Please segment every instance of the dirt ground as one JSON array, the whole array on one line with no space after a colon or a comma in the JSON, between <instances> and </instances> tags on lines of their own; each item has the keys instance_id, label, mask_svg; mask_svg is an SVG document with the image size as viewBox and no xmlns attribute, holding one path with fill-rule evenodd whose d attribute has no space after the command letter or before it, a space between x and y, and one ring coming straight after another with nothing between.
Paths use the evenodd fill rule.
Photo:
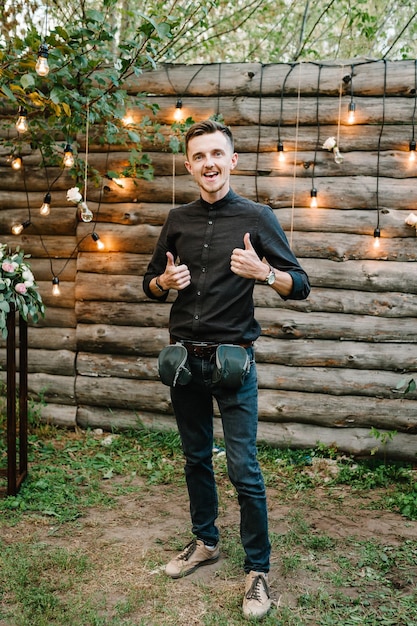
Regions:
<instances>
[{"instance_id":1,"label":"dirt ground","mask_svg":"<svg viewBox=\"0 0 417 626\"><path fill-rule=\"evenodd\" d=\"M117 506L103 510L90 510L75 523L55 526L45 517L21 523L6 531L5 541L42 541L51 546L62 546L85 553L94 564L99 575L85 582L84 592L91 597L105 597L106 610L110 615L116 603L126 600L126 589L135 590L143 595L138 616L151 615L158 600L153 594L154 582L162 579L164 565L188 539L189 525L188 502L184 486L146 485L143 479L136 477L130 482L131 493L117 496ZM375 493L369 492L369 497L361 495L360 499L346 487L331 491L318 487L311 496L297 495L283 503L279 490L268 488L270 531L281 536L289 532L294 516L300 516L308 525L311 532L333 538L337 545L343 545L343 540L354 537L359 541L375 540L385 545L396 545L407 539L417 540L417 523L394 513L372 508ZM201 617L207 609L201 600L203 592L221 583L225 602L240 603L242 595L243 573L241 578L228 568L227 557L222 556L218 563L201 568L192 575L176 581L166 579L166 598L161 601L167 611L167 603L172 602L178 615L178 626L202 625ZM270 577L274 603L286 607L295 606L297 597L306 590L312 591L324 582L312 574L303 566L286 575L282 571L279 555L273 553ZM221 493L219 523L221 535L238 538L239 517L236 499L232 488L224 487ZM106 482L105 488L114 496L116 487L123 487L123 480L116 478ZM315 563L319 570L334 567L330 559ZM403 584L399 573L398 588Z\"/></svg>"}]
</instances>

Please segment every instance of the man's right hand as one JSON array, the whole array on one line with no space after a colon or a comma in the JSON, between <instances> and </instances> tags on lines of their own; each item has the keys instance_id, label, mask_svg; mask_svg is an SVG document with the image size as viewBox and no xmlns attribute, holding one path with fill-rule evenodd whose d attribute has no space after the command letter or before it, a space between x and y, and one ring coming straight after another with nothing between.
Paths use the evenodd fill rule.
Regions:
<instances>
[{"instance_id":1,"label":"man's right hand","mask_svg":"<svg viewBox=\"0 0 417 626\"><path fill-rule=\"evenodd\" d=\"M174 289L179 291L189 286L191 282L191 276L187 265L184 264L176 265L172 253L168 251L166 254L167 258L167 264L164 273L159 276L159 283L164 290Z\"/></svg>"}]
</instances>

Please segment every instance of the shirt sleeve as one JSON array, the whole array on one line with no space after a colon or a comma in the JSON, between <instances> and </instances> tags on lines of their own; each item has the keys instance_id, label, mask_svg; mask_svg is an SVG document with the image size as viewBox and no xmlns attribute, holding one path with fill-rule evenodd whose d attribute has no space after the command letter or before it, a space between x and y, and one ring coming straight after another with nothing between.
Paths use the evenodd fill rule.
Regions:
<instances>
[{"instance_id":1,"label":"shirt sleeve","mask_svg":"<svg viewBox=\"0 0 417 626\"><path fill-rule=\"evenodd\" d=\"M149 286L152 279L162 274L165 270L167 261L166 252L171 251L176 257L176 252L172 250L168 243L169 221L169 215L162 229L150 262L144 275L143 282L143 289L146 295L150 298L162 302L166 301L169 291L159 296L154 295Z\"/></svg>"},{"instance_id":2,"label":"shirt sleeve","mask_svg":"<svg viewBox=\"0 0 417 626\"><path fill-rule=\"evenodd\" d=\"M298 261L291 249L286 236L280 224L273 211L270 207L266 206L260 216L257 241L254 246L260 256L265 258L270 265L275 268L288 273L292 276L293 282L292 292L287 296L280 296L284 300L292 299L295 300L301 300L308 297L311 288L307 274Z\"/></svg>"}]
</instances>

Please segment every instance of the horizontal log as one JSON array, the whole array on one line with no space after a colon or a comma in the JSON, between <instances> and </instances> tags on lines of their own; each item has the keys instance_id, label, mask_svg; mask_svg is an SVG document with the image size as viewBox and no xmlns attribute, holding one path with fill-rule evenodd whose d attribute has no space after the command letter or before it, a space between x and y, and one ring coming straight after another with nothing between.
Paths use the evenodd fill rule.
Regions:
<instances>
[{"instance_id":1,"label":"horizontal log","mask_svg":"<svg viewBox=\"0 0 417 626\"><path fill-rule=\"evenodd\" d=\"M417 432L417 400L397 400L351 396L334 396L329 394L309 393L260 389L258 401L259 405L259 417L260 421L285 422L293 422L331 427L348 428L355 426L399 431L412 433ZM141 381L140 384L131 379L86 377L78 376L76 383L77 400L82 404L88 404L89 398L94 397L95 406L104 406L172 414L169 388L156 381Z\"/></svg>"},{"instance_id":2,"label":"horizontal log","mask_svg":"<svg viewBox=\"0 0 417 626\"><path fill-rule=\"evenodd\" d=\"M386 431L380 430L380 439L375 438L368 429L356 428L345 428L339 429L307 424L289 423L277 424L260 422L258 429L258 440L279 448L309 449L314 448L319 444L338 451L356 457L371 457L409 462L415 462L415 452L417 448L417 435L398 433L391 439L392 429ZM215 429L215 433L221 435L220 428Z\"/></svg>"},{"instance_id":3,"label":"horizontal log","mask_svg":"<svg viewBox=\"0 0 417 626\"><path fill-rule=\"evenodd\" d=\"M318 367L294 367L281 365L258 363L257 367L259 388L283 391L292 391L322 394L328 394L334 396L365 396L378 398L417 400L417 391L411 392L403 396L396 387L404 380L408 380L413 376L391 372L376 370Z\"/></svg>"},{"instance_id":4,"label":"horizontal log","mask_svg":"<svg viewBox=\"0 0 417 626\"><path fill-rule=\"evenodd\" d=\"M323 259L299 259L308 274L313 287L342 288L378 292L401 292L413 294L417 293L417 273L412 270L414 265L402 262L387 262L366 260L362 261L356 260L351 260L341 263Z\"/></svg>"},{"instance_id":5,"label":"horizontal log","mask_svg":"<svg viewBox=\"0 0 417 626\"><path fill-rule=\"evenodd\" d=\"M54 350L28 349L28 373L39 373L66 376L75 376L75 352L67 350ZM0 368L5 370L7 365L7 352L4 348L0 350ZM19 351L16 351L17 369L19 370L20 361L19 356Z\"/></svg>"},{"instance_id":6,"label":"horizontal log","mask_svg":"<svg viewBox=\"0 0 417 626\"><path fill-rule=\"evenodd\" d=\"M160 229L159 227L144 224L127 227L117 224L101 224L96 230L104 246L106 253L111 252L146 253L150 253L153 251ZM89 235L92 231L91 224L80 223L77 230L77 234L80 240L78 248L81 252L97 252L97 246L95 242Z\"/></svg>"},{"instance_id":7,"label":"horizontal log","mask_svg":"<svg viewBox=\"0 0 417 626\"><path fill-rule=\"evenodd\" d=\"M101 377L132 378L132 379L159 380L157 365L157 359L153 357L113 355L99 354L95 353L79 352L77 356L77 371L80 376Z\"/></svg>"},{"instance_id":8,"label":"horizontal log","mask_svg":"<svg viewBox=\"0 0 417 626\"><path fill-rule=\"evenodd\" d=\"M161 305L156 304L140 304L121 302L97 302L79 301L76 306L76 312L78 323L87 324L107 324L137 327L144 327L155 326L167 328L169 316L170 306L166 304ZM142 333L137 328L131 332Z\"/></svg>"},{"instance_id":9,"label":"horizontal log","mask_svg":"<svg viewBox=\"0 0 417 626\"><path fill-rule=\"evenodd\" d=\"M415 462L415 451L417 447L417 435L398 433L390 440L390 431L380 431L381 439L377 439L371 435L369 429L353 428L330 428L307 424L287 423L280 424L260 421L258 425L258 441L279 448L314 449L319 444L335 449L339 452L358 457L366 457L373 456L387 460L396 460L408 462ZM172 416L151 412L141 412L116 409L104 411L102 407L81 406L78 411L77 420L79 425L85 428L95 428L100 427L112 431L119 429L147 428L157 431L177 431L176 423ZM214 421L214 432L216 439L221 440L223 436L221 420L217 418ZM385 444L381 438L387 438Z\"/></svg>"},{"instance_id":10,"label":"horizontal log","mask_svg":"<svg viewBox=\"0 0 417 626\"><path fill-rule=\"evenodd\" d=\"M403 149L396 150L391 146L386 150L372 148L368 145L365 150L355 151L355 147L347 148L345 136L348 140L349 127L339 139L339 146L344 160L343 164L335 164L332 152L322 147L328 136L321 131L321 136L317 139L317 133L312 146L307 150L299 145L292 146L289 139L285 140L284 161L280 160L275 143L270 152L262 151L240 152L237 165L234 171L237 175L291 176L296 169L298 178L311 178L311 169L315 163L315 175L320 178L326 176L379 176L413 180L415 169L410 163L408 143L401 146ZM189 176L184 164L185 155L162 152L157 152L153 150L146 153L151 160L155 176L172 176L175 171L175 177ZM96 169L104 176L109 171L121 172L127 166L129 154L126 149L122 152L100 153L89 153L89 164ZM58 230L62 227L57 219L61 213L68 223L67 231L76 224L76 208L72 205L72 220L65 213L69 207L64 208L54 205L51 209L51 215L38 221L43 227ZM20 186L7 179L8 188L0 177L0 189L20 190ZM28 175L27 185L30 190L35 190L37 185L42 184L38 177L32 178ZM9 220L0 220L0 228L3 228L3 222L9 224L12 217L19 220L19 213L16 209L15 215L10 215ZM337 128L330 128L331 136L337 135ZM257 138L254 134L253 147L257 146ZM129 219L126 215L124 221ZM18 210L23 214L23 209Z\"/></svg>"},{"instance_id":11,"label":"horizontal log","mask_svg":"<svg viewBox=\"0 0 417 626\"><path fill-rule=\"evenodd\" d=\"M132 332L132 327L104 325L79 324L77 328L77 344L78 350L86 352L101 352L109 354L115 354L149 356L157 355L163 347L169 343L169 336L167 328L157 328L147 329L142 332Z\"/></svg>"},{"instance_id":12,"label":"horizontal log","mask_svg":"<svg viewBox=\"0 0 417 626\"><path fill-rule=\"evenodd\" d=\"M257 361L265 363L304 367L338 367L355 369L397 371L400 380L402 372L412 372L416 371L415 347L413 343L407 344L385 343L371 343L355 341L308 340L286 341L262 336L256 341L255 348ZM147 334L151 335L151 329L147 329Z\"/></svg>"},{"instance_id":13,"label":"horizontal log","mask_svg":"<svg viewBox=\"0 0 417 626\"><path fill-rule=\"evenodd\" d=\"M412 317L403 319L400 325L393 324L391 318L379 318L375 316L322 313L308 313L293 311L286 311L270 309L257 309L255 313L256 318L261 326L263 336L282 338L288 338L350 340L373 342L417 343L417 318Z\"/></svg>"},{"instance_id":14,"label":"horizontal log","mask_svg":"<svg viewBox=\"0 0 417 626\"><path fill-rule=\"evenodd\" d=\"M357 370L345 368L315 367L294 367L283 365L257 363L259 388L265 389L284 390L335 395L352 395L394 399L417 400L417 391L402 396L397 388L400 382L407 378L403 373L375 370ZM77 357L77 371L79 375L94 377L110 377L147 380L159 380L156 357L138 357L115 355L111 356L91 353L79 353Z\"/></svg>"},{"instance_id":15,"label":"horizontal log","mask_svg":"<svg viewBox=\"0 0 417 626\"><path fill-rule=\"evenodd\" d=\"M337 176L316 178L313 185L311 178L297 178L297 183L294 187L294 178L287 176L243 176L233 174L231 179L232 187L237 193L275 208L293 207L292 206L309 208L311 199L310 193L313 186L318 190L318 207L333 209L373 209L376 217L376 179L370 176ZM141 181L137 186L132 179L124 179L122 190L113 182L109 182L108 189L105 193L105 202L151 202L154 198L167 203L172 199L172 178L167 176L159 176L150 181ZM392 209L415 210L415 205L411 192L412 186L405 185L403 180L390 178L379 178L379 188L380 210ZM197 185L189 175L176 178L175 189L175 205L190 202L198 197ZM92 201L98 201L99 191L91 190ZM310 219L314 219L314 212L310 212Z\"/></svg>"},{"instance_id":16,"label":"horizontal log","mask_svg":"<svg viewBox=\"0 0 417 626\"><path fill-rule=\"evenodd\" d=\"M71 328L75 328L77 324L75 310L67 308L62 308L47 306L45 312L45 316L43 319L42 316L36 324L39 327L48 327Z\"/></svg>"},{"instance_id":17,"label":"horizontal log","mask_svg":"<svg viewBox=\"0 0 417 626\"><path fill-rule=\"evenodd\" d=\"M242 96L232 97L188 97L183 100L182 114L184 120L190 117L197 122L208 118L220 112L228 124L233 126L244 125L266 125L277 126L281 109L281 97L262 98ZM301 125L338 125L340 115L340 124L349 128L348 115L348 108L351 100L350 95L342 98L340 106L338 98L320 95L318 111L316 98L306 97L301 98L289 96L283 99L281 126L296 125L298 115ZM357 103L355 114L355 124L381 124L384 118L387 124L395 123L399 120L410 120L410 127L413 113L414 98L400 97L382 98L364 96ZM151 95L150 99L158 108L153 119L158 123L167 124L174 122L175 107L171 98ZM130 111L134 123L139 123L147 113L144 109L132 107Z\"/></svg>"},{"instance_id":18,"label":"horizontal log","mask_svg":"<svg viewBox=\"0 0 417 626\"><path fill-rule=\"evenodd\" d=\"M51 214L46 217L41 216L38 211L32 211L31 216L32 226L29 227L35 232L50 236L61 236L76 235L77 215L76 208L71 206L64 208L51 207ZM28 208L22 208L12 209L9 204L8 212L0 211L0 234L11 234L11 229L13 225L25 222L28 218ZM11 189L9 193L10 199L14 195L15 191ZM20 190L21 186L16 188Z\"/></svg>"},{"instance_id":19,"label":"horizontal log","mask_svg":"<svg viewBox=\"0 0 417 626\"><path fill-rule=\"evenodd\" d=\"M178 94L207 96L230 95L258 95L262 89L263 96L297 94L300 89L303 95L316 96L318 79L319 63L302 62L294 65L283 63L266 64L256 63L190 64L166 64L154 70L142 73L138 76L131 76L126 81L126 88L131 95L146 92L171 95L174 101ZM386 77L384 67L385 63L380 60L370 61L355 58L351 61L320 62L320 93L338 97L341 87L345 95L350 95L351 87L349 78L352 74L352 64L354 93L361 96L390 94L395 95L413 95L414 83L414 65L412 60L394 61L386 61Z\"/></svg>"},{"instance_id":20,"label":"horizontal log","mask_svg":"<svg viewBox=\"0 0 417 626\"><path fill-rule=\"evenodd\" d=\"M257 283L254 290L254 301L256 307L260 307L291 310L310 312L344 313L358 315L371 315L390 318L414 317L417 310L417 295L413 294L394 292L387 293L368 292L351 289L337 289L314 287L311 291L307 299L299 301L295 300L283 300L277 297L275 292Z\"/></svg>"},{"instance_id":21,"label":"horizontal log","mask_svg":"<svg viewBox=\"0 0 417 626\"><path fill-rule=\"evenodd\" d=\"M28 396L36 402L42 401L47 403L51 402L53 403L67 405L67 404L76 405L75 401L74 386L75 380L73 376L65 376L40 373L28 373ZM0 371L0 380L6 384L7 372Z\"/></svg>"},{"instance_id":22,"label":"horizontal log","mask_svg":"<svg viewBox=\"0 0 417 626\"><path fill-rule=\"evenodd\" d=\"M123 282L122 276L131 274L136 276L139 275L143 276L149 263L150 257L149 253L145 254L141 254L118 252L111 252L103 251L98 254L95 252L82 252L77 255L77 271L82 272L115 275L120 276L120 280Z\"/></svg>"},{"instance_id":23,"label":"horizontal log","mask_svg":"<svg viewBox=\"0 0 417 626\"><path fill-rule=\"evenodd\" d=\"M350 395L337 396L329 394L288 391L267 390L261 389L259 393L259 416L262 421L285 422L292 422L342 428L354 426L417 433L417 401L413 400L376 398Z\"/></svg>"},{"instance_id":24,"label":"horizontal log","mask_svg":"<svg viewBox=\"0 0 417 626\"><path fill-rule=\"evenodd\" d=\"M41 404L35 405L34 410L39 412L40 418L43 423L50 424L60 427L71 429L75 429L77 426L77 407L74 405L49 403L45 405Z\"/></svg>"},{"instance_id":25,"label":"horizontal log","mask_svg":"<svg viewBox=\"0 0 417 626\"><path fill-rule=\"evenodd\" d=\"M2 236L2 243L7 244L10 248L14 249L18 246L34 258L54 259L54 266L61 267L65 264L61 261L71 259L77 249L78 243L77 238L72 236L50 236L46 235L41 238L38 231L35 230L33 226L29 226L20 236L9 235Z\"/></svg>"}]
</instances>

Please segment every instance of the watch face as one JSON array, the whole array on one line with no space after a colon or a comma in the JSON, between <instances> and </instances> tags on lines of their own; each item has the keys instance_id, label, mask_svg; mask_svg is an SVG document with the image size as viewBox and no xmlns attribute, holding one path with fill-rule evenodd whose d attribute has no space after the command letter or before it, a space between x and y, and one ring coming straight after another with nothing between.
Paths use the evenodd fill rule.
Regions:
<instances>
[{"instance_id":1,"label":"watch face","mask_svg":"<svg viewBox=\"0 0 417 626\"><path fill-rule=\"evenodd\" d=\"M272 285L275 281L275 273L271 271L266 280L266 281L268 285Z\"/></svg>"}]
</instances>

